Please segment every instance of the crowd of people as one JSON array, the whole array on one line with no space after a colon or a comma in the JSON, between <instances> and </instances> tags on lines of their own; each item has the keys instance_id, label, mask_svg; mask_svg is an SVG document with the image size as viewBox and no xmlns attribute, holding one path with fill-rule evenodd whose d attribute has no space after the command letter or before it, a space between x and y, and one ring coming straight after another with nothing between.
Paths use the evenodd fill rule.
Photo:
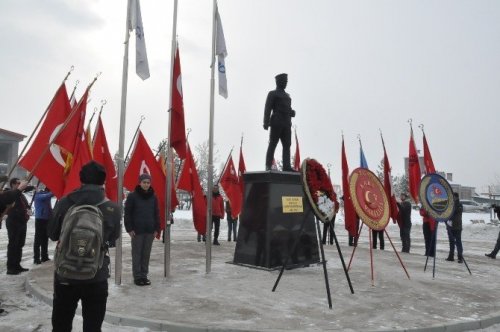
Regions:
<instances>
[{"instance_id":1,"label":"crowd of people","mask_svg":"<svg viewBox=\"0 0 500 332\"><path fill-rule=\"evenodd\" d=\"M108 278L110 277L108 248L113 247L120 234L121 207L105 197L104 187L106 176L104 168L96 162L90 162L82 167L80 174L81 187L59 200L53 209L52 204L54 196L47 187L40 190L17 178L10 179L8 188L0 193L0 213L5 222L8 235L7 260L7 274L16 275L29 270L21 265L22 252L26 237L27 223L31 215L31 204L35 206L35 232L33 250L33 263L37 265L51 260L48 250L48 239L58 242L55 251L54 291L52 320L54 331L70 331L78 302L82 301L82 310L84 330L99 330L105 316L108 291ZM160 234L160 220L159 205L150 174L140 174L135 190L127 195L124 205L124 225L131 239L132 272L135 286L146 286L152 284L148 277L149 263L153 240ZM64 251L69 222L76 206L90 206L95 207L97 219L102 230L101 237L102 260L90 277L80 278L66 272L63 262L72 254ZM226 217L227 221L227 242L237 241L238 227L238 217L233 217L229 200L224 201L217 184L212 187L212 213L213 245L219 245L220 221ZM464 263L462 240L461 242L463 208L457 193L454 193L455 212L446 224L450 248L446 261L454 261L456 248L458 263ZM408 195L402 193L398 202L400 235L403 253L409 253L411 248L411 212L412 208ZM437 222L422 208L420 212L423 221L422 230L425 242L425 255L431 257L435 256L435 234ZM329 223L325 223L321 238L322 244L333 244L335 218ZM372 248L384 250L384 230L378 231L372 230ZM494 260L500 249L500 234L492 252L484 254ZM359 234L349 234L349 245L356 246ZM30 203L22 193L34 190L33 201ZM89 248L81 245L75 250L79 253ZM495 212L500 219L500 207L493 206Z\"/></svg>"}]
</instances>

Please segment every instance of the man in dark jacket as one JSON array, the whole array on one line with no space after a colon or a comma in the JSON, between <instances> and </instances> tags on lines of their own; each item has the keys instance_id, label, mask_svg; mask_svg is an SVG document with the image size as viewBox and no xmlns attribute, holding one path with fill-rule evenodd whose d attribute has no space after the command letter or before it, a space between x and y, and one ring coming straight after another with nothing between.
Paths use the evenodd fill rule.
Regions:
<instances>
[{"instance_id":1,"label":"man in dark jacket","mask_svg":"<svg viewBox=\"0 0 500 332\"><path fill-rule=\"evenodd\" d=\"M22 251L25 244L27 228L27 223L31 214L31 209L29 209L29 204L24 195L20 194L21 195L16 194L16 199L14 205L7 213L7 218L6 223L8 234L7 259L7 274L12 275L16 275L22 272L28 271L30 269L25 268L20 265L22 257ZM17 178L12 178L9 183L11 190L17 191L22 182ZM33 190L32 186L29 189L25 188L23 191Z\"/></svg>"},{"instance_id":2,"label":"man in dark jacket","mask_svg":"<svg viewBox=\"0 0 500 332\"><path fill-rule=\"evenodd\" d=\"M449 256L445 259L448 261L454 261L454 255L455 247L456 245L458 258L457 263L463 263L463 248L461 239L462 227L462 220L463 206L460 202L458 193L454 193L455 210L450 220L447 221L447 230L449 241L450 250L449 251Z\"/></svg>"},{"instance_id":3,"label":"man in dark jacket","mask_svg":"<svg viewBox=\"0 0 500 332\"><path fill-rule=\"evenodd\" d=\"M124 220L126 231L131 236L132 256L132 264L134 283L139 286L150 285L151 281L148 279L149 263L153 240L160 231L160 221L158 200L151 185L151 176L148 174L142 174L139 178L139 182L134 191L128 194L125 204L125 213Z\"/></svg>"},{"instance_id":4,"label":"man in dark jacket","mask_svg":"<svg viewBox=\"0 0 500 332\"><path fill-rule=\"evenodd\" d=\"M54 292L52 316L53 331L71 331L72 323L79 300L81 300L83 321L83 331L100 331L105 314L108 294L108 285L110 258L106 252L102 266L97 272L94 278L89 280L76 280L64 278L55 273L54 280ZM82 167L80 174L81 187L61 199L54 208L53 215L48 224L48 233L51 240L55 241L59 240L63 220L69 208L75 205L97 205L103 215L103 240L107 243L113 243L120 235L121 210L118 204L106 199L103 185L106 178L106 171L102 165L92 161Z\"/></svg>"},{"instance_id":5,"label":"man in dark jacket","mask_svg":"<svg viewBox=\"0 0 500 332\"><path fill-rule=\"evenodd\" d=\"M412 210L411 204L408 199L408 195L403 192L400 196L401 201L398 205L399 211L399 217L401 222L400 229L400 235L402 243L402 252L406 253L410 253L411 241L410 234L412 225L411 218L411 208Z\"/></svg>"},{"instance_id":6,"label":"man in dark jacket","mask_svg":"<svg viewBox=\"0 0 500 332\"><path fill-rule=\"evenodd\" d=\"M34 264L40 264L49 260L48 249L48 242L47 227L48 221L52 216L52 204L51 202L53 195L47 187L45 189L36 193L34 198L35 210L35 221L34 254Z\"/></svg>"},{"instance_id":7,"label":"man in dark jacket","mask_svg":"<svg viewBox=\"0 0 500 332\"><path fill-rule=\"evenodd\" d=\"M291 117L295 117L295 112L291 107L291 99L288 93L284 92L288 81L287 74L282 74L276 75L276 89L269 92L266 100L265 107L263 126L266 131L271 126L269 143L266 155L266 170L271 170L275 150L278 143L281 139L282 147L282 153L283 171L292 171L290 154L291 138Z\"/></svg>"},{"instance_id":8,"label":"man in dark jacket","mask_svg":"<svg viewBox=\"0 0 500 332\"><path fill-rule=\"evenodd\" d=\"M496 244L492 252L490 253L486 253L485 256L495 259L500 249L500 231L497 239ZM497 217L500 221L500 206L493 204L492 207L494 211L497 215Z\"/></svg>"},{"instance_id":9,"label":"man in dark jacket","mask_svg":"<svg viewBox=\"0 0 500 332\"><path fill-rule=\"evenodd\" d=\"M16 200L21 196L23 191L27 186L27 182L25 181L20 181L20 183L17 187L17 189L13 189L0 192L0 223L1 225L1 220L3 217L8 211L8 210L14 206Z\"/></svg>"}]
</instances>

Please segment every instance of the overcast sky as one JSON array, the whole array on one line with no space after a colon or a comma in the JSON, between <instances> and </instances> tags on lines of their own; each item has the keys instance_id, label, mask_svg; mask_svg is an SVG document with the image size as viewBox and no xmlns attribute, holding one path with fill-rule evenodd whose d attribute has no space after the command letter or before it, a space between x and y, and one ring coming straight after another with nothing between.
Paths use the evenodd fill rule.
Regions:
<instances>
[{"instance_id":1,"label":"overcast sky","mask_svg":"<svg viewBox=\"0 0 500 332\"><path fill-rule=\"evenodd\" d=\"M237 164L240 137L244 134L244 153L248 171L263 170L269 133L262 128L264 104L268 91L275 88L274 75L284 72L289 74L288 91L297 114L293 121L299 137L301 156L315 158L326 166L330 163L333 181L339 184L341 175L340 158L342 131L345 139L350 170L359 166L359 134L370 169L375 170L383 156L379 129L383 133L394 176L404 173L403 157L407 156L410 130L408 120L412 118L417 148L422 150L422 134L418 126L423 123L436 168L454 174L454 182L483 189L487 184L500 183L498 155L500 109L500 2L476 0L462 1L375 1L219 0L219 7L229 55L226 60L229 98L215 97L215 140L220 163L224 161L230 149L234 146L233 158ZM103 119L111 150L118 150L118 138L126 11L126 0L1 0L0 5L0 106L3 113L0 127L29 136L70 66L76 67L66 84L70 92L78 79L77 95L81 96L85 87L98 72L102 73L92 90L88 109L89 113L106 98ZM135 74L135 40L131 37L125 147L129 145L141 115L145 116L142 129L151 146L156 146L167 134L173 1L140 0L151 75L150 79L142 81ZM180 47L186 121L186 127L192 129L189 137L192 147L208 139L212 11L212 0L179 0L177 33ZM277 159L281 159L280 145L276 152Z\"/></svg>"}]
</instances>

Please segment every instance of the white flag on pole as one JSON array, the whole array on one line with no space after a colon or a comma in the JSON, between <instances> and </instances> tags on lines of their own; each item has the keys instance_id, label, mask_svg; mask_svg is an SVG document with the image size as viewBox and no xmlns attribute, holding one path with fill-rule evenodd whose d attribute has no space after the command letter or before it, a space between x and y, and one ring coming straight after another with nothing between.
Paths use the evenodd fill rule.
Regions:
<instances>
[{"instance_id":1,"label":"white flag on pole","mask_svg":"<svg viewBox=\"0 0 500 332\"><path fill-rule=\"evenodd\" d=\"M139 77L144 80L150 77L149 68L146 49L142 19L139 0L131 0L130 6L129 31L135 30L136 38L136 72Z\"/></svg>"},{"instance_id":2,"label":"white flag on pole","mask_svg":"<svg viewBox=\"0 0 500 332\"><path fill-rule=\"evenodd\" d=\"M216 16L216 33L217 31L216 38L216 53L218 60L218 72L219 90L219 94L225 98L229 97L228 96L227 82L225 62L225 57L227 56L227 52L225 40L221 21L219 13L217 7Z\"/></svg>"}]
</instances>

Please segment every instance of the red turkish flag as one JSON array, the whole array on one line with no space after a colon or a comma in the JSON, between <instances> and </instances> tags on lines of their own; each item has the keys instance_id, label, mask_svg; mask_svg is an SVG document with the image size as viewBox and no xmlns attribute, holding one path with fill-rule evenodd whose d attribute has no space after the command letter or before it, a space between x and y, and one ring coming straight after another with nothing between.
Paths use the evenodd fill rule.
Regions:
<instances>
[{"instance_id":1,"label":"red turkish flag","mask_svg":"<svg viewBox=\"0 0 500 332\"><path fill-rule=\"evenodd\" d=\"M151 176L151 184L155 192L158 202L159 208L161 229L164 229L165 225L165 176L150 147L144 137L141 131L139 131L134 149L124 174L123 186L132 192L138 184L140 175L146 173Z\"/></svg>"},{"instance_id":2,"label":"red turkish flag","mask_svg":"<svg viewBox=\"0 0 500 332\"><path fill-rule=\"evenodd\" d=\"M32 144L24 156L20 159L19 164L34 175L51 190L58 199L62 197L65 185L64 177L65 163L65 158L61 153L60 147L53 143L49 149L49 144L57 134L71 111L69 100L64 82L57 91L48 109L47 114Z\"/></svg>"},{"instance_id":3,"label":"red turkish flag","mask_svg":"<svg viewBox=\"0 0 500 332\"><path fill-rule=\"evenodd\" d=\"M399 217L398 219L399 211L395 195L395 193L392 182L391 168L386 151L385 146L383 146L384 152L384 189L389 200L390 216L394 223L399 223Z\"/></svg>"},{"instance_id":4,"label":"red turkish flag","mask_svg":"<svg viewBox=\"0 0 500 332\"><path fill-rule=\"evenodd\" d=\"M170 142L172 147L178 154L179 158L184 159L186 158L186 137L185 130L184 109L183 105L182 82L181 68L180 63L179 50L177 46L173 69L173 81L171 85L172 89L171 122Z\"/></svg>"},{"instance_id":5,"label":"red turkish flag","mask_svg":"<svg viewBox=\"0 0 500 332\"><path fill-rule=\"evenodd\" d=\"M72 111L69 119L65 127L58 136L54 142L63 148L74 156L76 155L75 151L79 148L79 144L84 133L84 123L86 112L87 101L88 97L89 89L87 89L76 106Z\"/></svg>"},{"instance_id":6,"label":"red turkish flag","mask_svg":"<svg viewBox=\"0 0 500 332\"><path fill-rule=\"evenodd\" d=\"M300 167L300 157L299 144L296 132L295 133L296 149L294 157L294 163L293 167L295 171L299 171Z\"/></svg>"},{"instance_id":7,"label":"red turkish flag","mask_svg":"<svg viewBox=\"0 0 500 332\"><path fill-rule=\"evenodd\" d=\"M193 223L198 234L206 234L206 210L207 206L204 197L203 190L200 184L200 180L196 168L195 163L188 143L187 146L187 155L177 183L177 188L187 191L191 194L192 201Z\"/></svg>"},{"instance_id":8,"label":"red turkish flag","mask_svg":"<svg viewBox=\"0 0 500 332\"><path fill-rule=\"evenodd\" d=\"M426 174L435 173L436 173L429 147L428 146L425 134L424 132L423 139L424 158L424 162L426 170Z\"/></svg>"},{"instance_id":9,"label":"red turkish flag","mask_svg":"<svg viewBox=\"0 0 500 332\"><path fill-rule=\"evenodd\" d=\"M246 171L246 167L241 146L240 147L239 163L238 168L238 181L242 195L242 198L244 195L244 184L243 175Z\"/></svg>"},{"instance_id":10,"label":"red turkish flag","mask_svg":"<svg viewBox=\"0 0 500 332\"><path fill-rule=\"evenodd\" d=\"M349 171L348 166L345 149L344 140L342 140L342 154L341 158L342 170L342 189L343 191L345 228L351 236L357 236L358 229L357 226L357 216L355 211L350 193L349 184Z\"/></svg>"},{"instance_id":11,"label":"red turkish flag","mask_svg":"<svg viewBox=\"0 0 500 332\"><path fill-rule=\"evenodd\" d=\"M411 128L411 134L409 146L409 160L408 171L409 191L415 203L418 203L419 200L418 197L419 186L421 177L421 172L419 163L419 159L416 148L413 136L413 131Z\"/></svg>"},{"instance_id":12,"label":"red turkish flag","mask_svg":"<svg viewBox=\"0 0 500 332\"><path fill-rule=\"evenodd\" d=\"M224 190L225 193L230 203L231 207L231 213L233 218L236 218L240 214L242 206L242 195L241 188L238 182L238 175L235 169L232 157L230 157L229 161L222 175L220 180L220 184Z\"/></svg>"},{"instance_id":13,"label":"red turkish flag","mask_svg":"<svg viewBox=\"0 0 500 332\"><path fill-rule=\"evenodd\" d=\"M106 171L106 176L105 191L106 195L109 199L113 201L118 202L118 189L117 174L114 162L109 149L101 117L99 116L96 127L96 131L94 136L93 153L93 159L104 167Z\"/></svg>"}]
</instances>

